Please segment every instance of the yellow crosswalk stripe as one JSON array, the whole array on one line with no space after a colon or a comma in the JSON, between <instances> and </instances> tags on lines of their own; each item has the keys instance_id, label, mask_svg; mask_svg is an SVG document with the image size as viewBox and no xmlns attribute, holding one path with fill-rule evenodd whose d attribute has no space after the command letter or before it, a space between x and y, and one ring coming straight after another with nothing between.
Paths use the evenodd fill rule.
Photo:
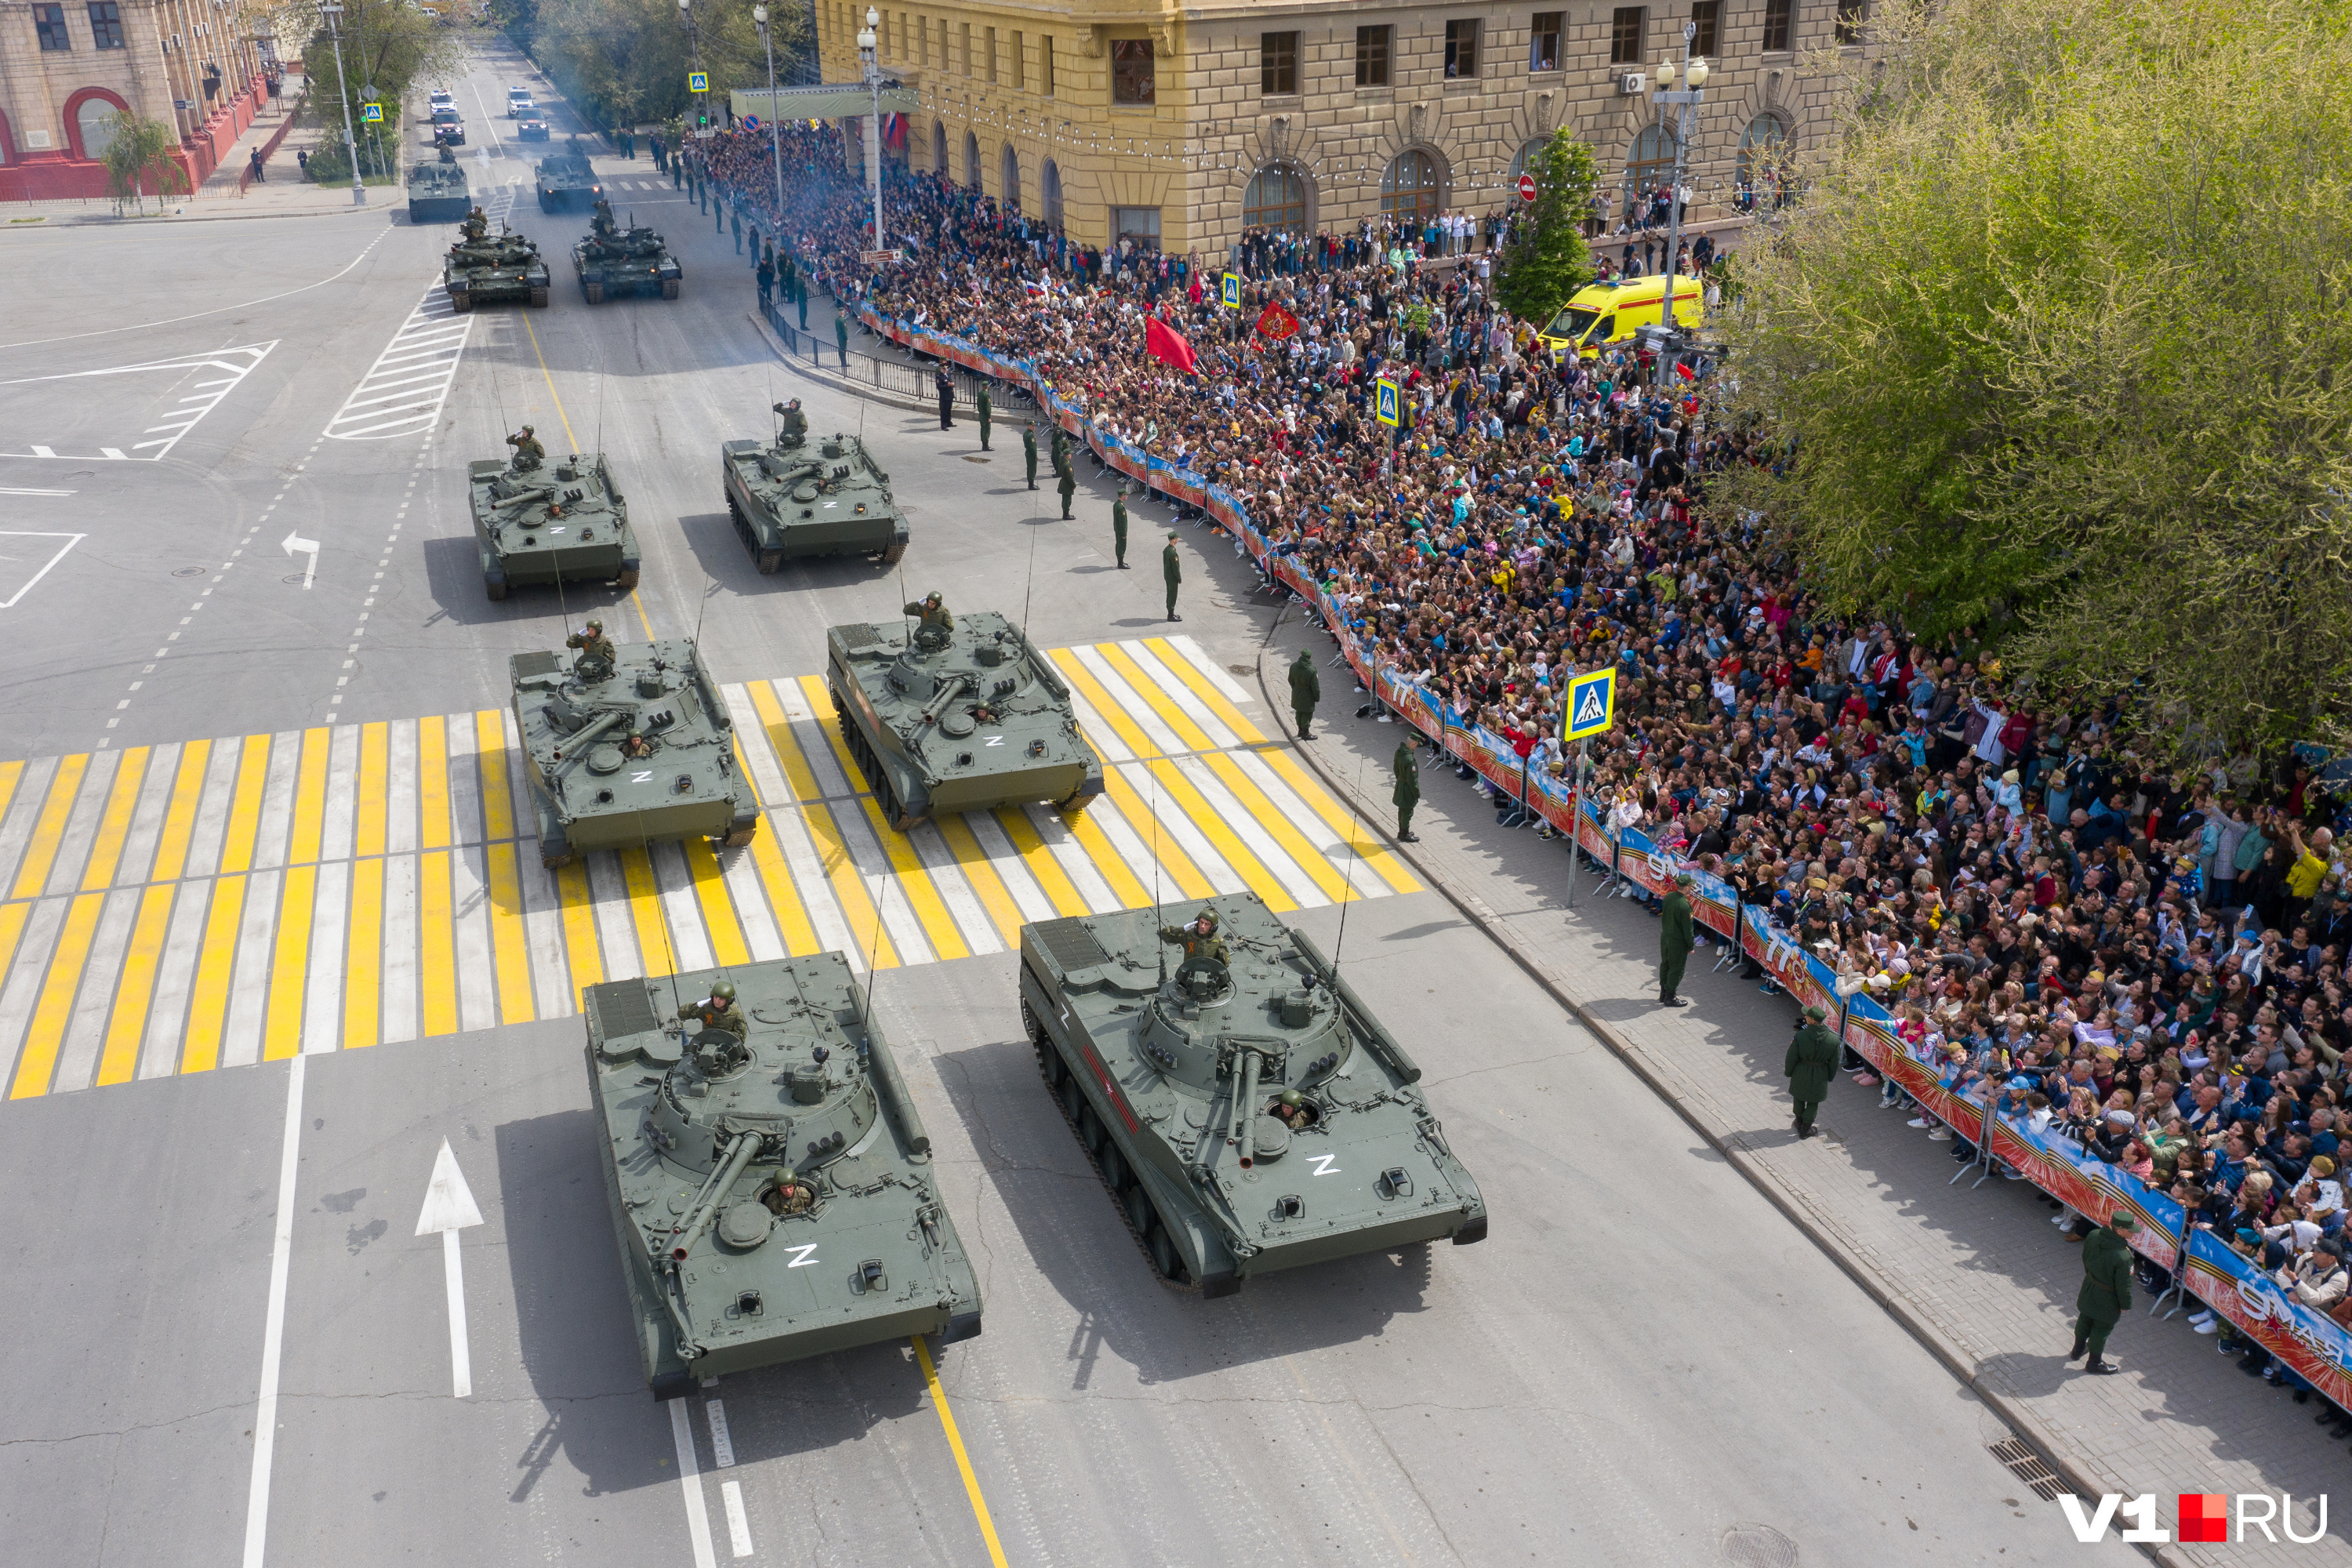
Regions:
<instances>
[{"instance_id":1,"label":"yellow crosswalk stripe","mask_svg":"<svg viewBox=\"0 0 2352 1568\"><path fill-rule=\"evenodd\" d=\"M771 681L753 681L747 684L760 723L781 767L794 800L803 801L818 799L821 793Z\"/></svg>"},{"instance_id":2,"label":"yellow crosswalk stripe","mask_svg":"<svg viewBox=\"0 0 2352 1568\"><path fill-rule=\"evenodd\" d=\"M141 790L151 749L138 746L123 752L80 886L87 892L111 887Z\"/></svg>"},{"instance_id":3,"label":"yellow crosswalk stripe","mask_svg":"<svg viewBox=\"0 0 2352 1568\"><path fill-rule=\"evenodd\" d=\"M418 791L420 816L419 845L425 849L446 848L450 843L447 743L444 719L436 714L418 719Z\"/></svg>"},{"instance_id":4,"label":"yellow crosswalk stripe","mask_svg":"<svg viewBox=\"0 0 2352 1568\"><path fill-rule=\"evenodd\" d=\"M1280 809L1237 766L1229 753L1216 752L1204 758L1211 770L1240 803L1247 814L1333 902L1343 901L1358 896L1338 869L1308 842Z\"/></svg>"},{"instance_id":5,"label":"yellow crosswalk stripe","mask_svg":"<svg viewBox=\"0 0 2352 1568\"><path fill-rule=\"evenodd\" d=\"M833 711L831 695L822 676L801 677L800 685L815 723L854 793L864 793L866 787L862 774L850 752L836 715ZM813 784L811 798L820 798L823 789Z\"/></svg>"},{"instance_id":6,"label":"yellow crosswalk stripe","mask_svg":"<svg viewBox=\"0 0 2352 1568\"><path fill-rule=\"evenodd\" d=\"M1304 767L1284 748L1268 748L1255 754L1291 786L1295 794L1347 843L1352 845L1356 855L1399 895L1423 890L1398 857L1360 824L1350 814L1307 775Z\"/></svg>"},{"instance_id":7,"label":"yellow crosswalk stripe","mask_svg":"<svg viewBox=\"0 0 2352 1568\"><path fill-rule=\"evenodd\" d=\"M646 848L620 850L618 858L623 873L628 910L635 933L644 975L652 976L675 972L678 966L660 904L658 886Z\"/></svg>"},{"instance_id":8,"label":"yellow crosswalk stripe","mask_svg":"<svg viewBox=\"0 0 2352 1568\"><path fill-rule=\"evenodd\" d=\"M718 966L734 967L749 963L751 958L717 857L707 838L694 837L685 841L686 858L694 890Z\"/></svg>"},{"instance_id":9,"label":"yellow crosswalk stripe","mask_svg":"<svg viewBox=\"0 0 2352 1568\"><path fill-rule=\"evenodd\" d=\"M1211 844L1219 855L1268 909L1279 913L1297 910L1298 904L1280 881L1231 829L1170 759L1146 764L1161 792Z\"/></svg>"},{"instance_id":10,"label":"yellow crosswalk stripe","mask_svg":"<svg viewBox=\"0 0 2352 1568\"><path fill-rule=\"evenodd\" d=\"M265 733L247 736L243 740L220 866L224 873L240 873L252 869L255 847L260 825L263 794L266 784L271 736Z\"/></svg>"},{"instance_id":11,"label":"yellow crosswalk stripe","mask_svg":"<svg viewBox=\"0 0 2352 1568\"><path fill-rule=\"evenodd\" d=\"M293 829L288 859L289 865L300 865L319 860L324 826L331 729L317 726L302 732L294 809Z\"/></svg>"},{"instance_id":12,"label":"yellow crosswalk stripe","mask_svg":"<svg viewBox=\"0 0 2352 1568\"><path fill-rule=\"evenodd\" d=\"M353 849L358 857L381 856L386 848L389 724L379 721L362 727Z\"/></svg>"},{"instance_id":13,"label":"yellow crosswalk stripe","mask_svg":"<svg viewBox=\"0 0 2352 1568\"><path fill-rule=\"evenodd\" d=\"M531 1021L538 1014L530 976L517 847L512 841L488 845L487 858L491 939L500 1022L509 1024ZM494 796L502 806L509 804L502 788ZM494 797L486 778L485 805Z\"/></svg>"},{"instance_id":14,"label":"yellow crosswalk stripe","mask_svg":"<svg viewBox=\"0 0 2352 1568\"><path fill-rule=\"evenodd\" d=\"M175 890L170 884L152 884L142 890L131 940L123 958L95 1082L100 1087L130 1080L136 1071L140 1047L145 1033L156 974L169 925Z\"/></svg>"},{"instance_id":15,"label":"yellow crosswalk stripe","mask_svg":"<svg viewBox=\"0 0 2352 1568\"><path fill-rule=\"evenodd\" d=\"M772 821L765 821L751 847L754 866L787 952L793 956L810 955L824 951L777 840L778 826Z\"/></svg>"},{"instance_id":16,"label":"yellow crosswalk stripe","mask_svg":"<svg viewBox=\"0 0 2352 1568\"><path fill-rule=\"evenodd\" d=\"M1103 644L1096 650L1103 661L1124 679L1133 694L1142 699L1189 750L1204 751L1212 749L1215 743L1190 715L1166 697L1148 675L1137 666L1127 651L1115 644Z\"/></svg>"},{"instance_id":17,"label":"yellow crosswalk stripe","mask_svg":"<svg viewBox=\"0 0 2352 1568\"><path fill-rule=\"evenodd\" d=\"M1091 913L1087 904L1050 849L1046 847L1024 810L1009 806L991 814L1005 833L1023 863L1058 913L1066 917Z\"/></svg>"},{"instance_id":18,"label":"yellow crosswalk stripe","mask_svg":"<svg viewBox=\"0 0 2352 1568\"><path fill-rule=\"evenodd\" d=\"M26 769L26 763L21 760L0 762L0 819L4 819L12 805Z\"/></svg>"},{"instance_id":19,"label":"yellow crosswalk stripe","mask_svg":"<svg viewBox=\"0 0 2352 1568\"><path fill-rule=\"evenodd\" d=\"M971 954L928 873L904 835L889 830L878 804L870 796L860 796L858 804L934 952L941 959L968 957Z\"/></svg>"},{"instance_id":20,"label":"yellow crosswalk stripe","mask_svg":"<svg viewBox=\"0 0 2352 1568\"><path fill-rule=\"evenodd\" d=\"M246 876L221 876L212 883L212 897L198 956L183 1054L182 1072L210 1071L218 1065L226 1014L247 885Z\"/></svg>"},{"instance_id":21,"label":"yellow crosswalk stripe","mask_svg":"<svg viewBox=\"0 0 2352 1568\"><path fill-rule=\"evenodd\" d=\"M604 977L602 951L597 934L593 898L585 865L575 861L560 868L556 873L563 942L572 993L603 983Z\"/></svg>"},{"instance_id":22,"label":"yellow crosswalk stripe","mask_svg":"<svg viewBox=\"0 0 2352 1568\"><path fill-rule=\"evenodd\" d=\"M1257 744L1266 738L1197 667L1166 637L1144 638L1142 646L1156 655L1162 665L1195 693L1196 697L1238 736L1243 744Z\"/></svg>"},{"instance_id":23,"label":"yellow crosswalk stripe","mask_svg":"<svg viewBox=\"0 0 2352 1568\"><path fill-rule=\"evenodd\" d=\"M300 1050L312 919L319 872L315 864L291 866L284 875L275 942L262 1052L263 1060L289 1059ZM323 729L316 750L323 759L325 748Z\"/></svg>"},{"instance_id":24,"label":"yellow crosswalk stripe","mask_svg":"<svg viewBox=\"0 0 2352 1568\"><path fill-rule=\"evenodd\" d=\"M1122 907L1132 909L1150 903L1150 890L1129 868L1124 857L1111 845L1101 826L1091 819L1098 805L1083 812L1061 814L1061 820L1083 848Z\"/></svg>"},{"instance_id":25,"label":"yellow crosswalk stripe","mask_svg":"<svg viewBox=\"0 0 2352 1568\"><path fill-rule=\"evenodd\" d=\"M35 824L10 897L19 899L37 898L44 889L56 859L64 844L64 828L77 798L90 759L87 752L62 758Z\"/></svg>"},{"instance_id":26,"label":"yellow crosswalk stripe","mask_svg":"<svg viewBox=\"0 0 2352 1568\"><path fill-rule=\"evenodd\" d=\"M1151 758L1163 754L1161 750L1102 685L1068 650L1054 650L1050 656L1069 684L1116 733L1120 741L1138 757Z\"/></svg>"},{"instance_id":27,"label":"yellow crosswalk stripe","mask_svg":"<svg viewBox=\"0 0 2352 1568\"><path fill-rule=\"evenodd\" d=\"M342 1047L351 1048L372 1047L381 1038L380 1000L385 862L380 856L355 861L352 873L343 1000Z\"/></svg>"},{"instance_id":28,"label":"yellow crosswalk stripe","mask_svg":"<svg viewBox=\"0 0 2352 1568\"><path fill-rule=\"evenodd\" d=\"M1003 880L961 815L952 814L938 818L937 826L959 868L1008 947L1017 945L1019 930L1026 921Z\"/></svg>"},{"instance_id":29,"label":"yellow crosswalk stripe","mask_svg":"<svg viewBox=\"0 0 2352 1568\"><path fill-rule=\"evenodd\" d=\"M1171 892L1186 898L1204 900L1213 896L1214 889L1178 842L1163 829L1151 813L1150 803L1131 784L1118 768L1107 770L1107 794L1156 858L1163 900Z\"/></svg>"},{"instance_id":30,"label":"yellow crosswalk stripe","mask_svg":"<svg viewBox=\"0 0 2352 1568\"><path fill-rule=\"evenodd\" d=\"M877 910L830 808L822 803L812 802L796 809L814 843L823 869L854 940L870 969L896 966L900 962L894 943L880 923Z\"/></svg>"},{"instance_id":31,"label":"yellow crosswalk stripe","mask_svg":"<svg viewBox=\"0 0 2352 1568\"><path fill-rule=\"evenodd\" d=\"M420 972L422 1004L419 1015L420 1033L428 1037L457 1032L459 1023L451 859L446 849L425 853L419 857L419 898ZM446 838L446 808L441 819Z\"/></svg>"},{"instance_id":32,"label":"yellow crosswalk stripe","mask_svg":"<svg viewBox=\"0 0 2352 1568\"><path fill-rule=\"evenodd\" d=\"M70 903L38 997L9 1091L11 1100L47 1093L81 979L90 944L105 900L103 893L78 893Z\"/></svg>"},{"instance_id":33,"label":"yellow crosswalk stripe","mask_svg":"<svg viewBox=\"0 0 2352 1568\"><path fill-rule=\"evenodd\" d=\"M150 881L175 881L183 876L214 744L209 740L196 740L184 746L153 862L148 872Z\"/></svg>"},{"instance_id":34,"label":"yellow crosswalk stripe","mask_svg":"<svg viewBox=\"0 0 2352 1568\"><path fill-rule=\"evenodd\" d=\"M512 838L517 834L509 773L508 755L501 710L481 710L476 713L477 752L487 841Z\"/></svg>"}]
</instances>

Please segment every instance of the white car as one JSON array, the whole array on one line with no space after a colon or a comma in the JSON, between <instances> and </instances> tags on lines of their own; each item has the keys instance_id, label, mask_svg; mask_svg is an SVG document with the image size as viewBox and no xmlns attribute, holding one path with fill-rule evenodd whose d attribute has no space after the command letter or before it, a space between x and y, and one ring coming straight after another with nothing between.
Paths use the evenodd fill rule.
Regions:
<instances>
[{"instance_id":1,"label":"white car","mask_svg":"<svg viewBox=\"0 0 2352 1568\"><path fill-rule=\"evenodd\" d=\"M508 111L510 119L519 117L522 112L531 110L535 107L530 90L523 88L516 87L509 89L508 96Z\"/></svg>"},{"instance_id":2,"label":"white car","mask_svg":"<svg viewBox=\"0 0 2352 1568\"><path fill-rule=\"evenodd\" d=\"M434 89L430 94L428 101L428 112L446 107L454 108L454 97L448 89Z\"/></svg>"}]
</instances>

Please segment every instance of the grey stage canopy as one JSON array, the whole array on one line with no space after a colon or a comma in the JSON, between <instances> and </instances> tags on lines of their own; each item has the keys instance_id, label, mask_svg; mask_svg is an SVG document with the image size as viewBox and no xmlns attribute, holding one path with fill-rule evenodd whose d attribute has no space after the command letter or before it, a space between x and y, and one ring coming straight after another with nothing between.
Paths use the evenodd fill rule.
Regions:
<instances>
[{"instance_id":1,"label":"grey stage canopy","mask_svg":"<svg viewBox=\"0 0 2352 1568\"><path fill-rule=\"evenodd\" d=\"M772 95L767 89L732 90L730 104L737 119L755 114L762 119L835 120L862 116L873 112L874 101L871 90L862 83L779 88ZM893 83L883 85L879 106L884 112L913 112L920 106L917 90Z\"/></svg>"}]
</instances>

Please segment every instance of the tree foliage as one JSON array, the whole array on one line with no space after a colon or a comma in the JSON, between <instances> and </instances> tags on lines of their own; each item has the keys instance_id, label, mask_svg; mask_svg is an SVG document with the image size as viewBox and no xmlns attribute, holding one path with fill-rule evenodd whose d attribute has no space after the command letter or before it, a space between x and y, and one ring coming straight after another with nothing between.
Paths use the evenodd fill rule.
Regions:
<instances>
[{"instance_id":1,"label":"tree foliage","mask_svg":"<svg viewBox=\"0 0 2352 1568\"><path fill-rule=\"evenodd\" d=\"M344 110L347 107L363 172L397 180L403 147L403 106L411 100L411 87L422 78L436 85L463 72L466 61L457 31L400 0L341 0L339 74L336 40L314 12L310 23L316 27L302 53L309 73L310 107L328 133L311 160L310 176L320 183L338 183L351 176L342 140ZM370 101L382 105L383 121L373 129L363 120L362 107Z\"/></svg>"},{"instance_id":2,"label":"tree foliage","mask_svg":"<svg viewBox=\"0 0 2352 1568\"><path fill-rule=\"evenodd\" d=\"M736 89L764 89L768 84L768 55L748 5L694 4L692 42L677 0L536 0L515 22L518 31L528 31L530 51L572 101L598 124L637 123L705 112L722 124L729 93ZM789 84L814 45L807 10L794 0L777 0L768 5L778 85ZM696 68L710 74L709 93L689 95L687 74Z\"/></svg>"},{"instance_id":3,"label":"tree foliage","mask_svg":"<svg viewBox=\"0 0 2352 1568\"><path fill-rule=\"evenodd\" d=\"M1979 626L2011 672L2049 693L2126 696L2137 725L2177 745L2346 736L2351 717L2352 379L2342 372L2352 346L2352 93L2346 7L2242 0L1893 0L1874 13L1884 58L1853 73L1832 141L1811 160L1803 200L1742 247L1742 300L1727 320L1743 395L1796 445L1786 476L1736 488L1735 504L1766 503L1820 585L1841 609L1889 614L1919 633Z\"/></svg>"},{"instance_id":4,"label":"tree foliage","mask_svg":"<svg viewBox=\"0 0 2352 1568\"><path fill-rule=\"evenodd\" d=\"M1594 275L1591 254L1581 231L1600 174L1591 150L1563 128L1555 132L1547 144L1526 161L1525 171L1535 177L1538 194L1528 210L1519 216L1504 247L1496 284L1496 300L1516 315L1542 326Z\"/></svg>"},{"instance_id":5,"label":"tree foliage","mask_svg":"<svg viewBox=\"0 0 2352 1568\"><path fill-rule=\"evenodd\" d=\"M108 193L116 202L118 214L126 202L143 211L143 197L151 186L159 198L189 189L186 171L172 157L181 147L176 130L160 121L131 113L118 113L108 120L112 134L99 157L107 173Z\"/></svg>"}]
</instances>

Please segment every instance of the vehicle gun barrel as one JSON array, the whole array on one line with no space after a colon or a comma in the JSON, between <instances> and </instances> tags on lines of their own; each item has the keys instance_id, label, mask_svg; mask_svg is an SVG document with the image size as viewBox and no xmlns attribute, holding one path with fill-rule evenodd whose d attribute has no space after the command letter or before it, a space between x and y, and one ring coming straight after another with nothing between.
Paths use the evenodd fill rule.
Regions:
<instances>
[{"instance_id":1,"label":"vehicle gun barrel","mask_svg":"<svg viewBox=\"0 0 2352 1568\"><path fill-rule=\"evenodd\" d=\"M555 494L551 485L541 485L529 488L504 498L496 500L491 504L498 509L509 508L535 500L550 499Z\"/></svg>"},{"instance_id":2,"label":"vehicle gun barrel","mask_svg":"<svg viewBox=\"0 0 2352 1568\"><path fill-rule=\"evenodd\" d=\"M729 1144L726 1158L709 1185L705 1188L699 1201L674 1232L668 1258L672 1268L682 1262L714 1221L728 1192L755 1154L763 1138L756 1131L739 1133Z\"/></svg>"},{"instance_id":3,"label":"vehicle gun barrel","mask_svg":"<svg viewBox=\"0 0 2352 1568\"><path fill-rule=\"evenodd\" d=\"M1241 1082L1232 1112L1234 1134L1239 1143L1239 1166L1246 1171L1255 1163L1255 1105L1263 1056L1255 1047L1244 1047L1241 1051Z\"/></svg>"},{"instance_id":4,"label":"vehicle gun barrel","mask_svg":"<svg viewBox=\"0 0 2352 1568\"><path fill-rule=\"evenodd\" d=\"M952 676L933 702L920 713L919 728L927 729L936 722L940 712L964 689L971 684L971 677L967 673L960 673Z\"/></svg>"},{"instance_id":5,"label":"vehicle gun barrel","mask_svg":"<svg viewBox=\"0 0 2352 1568\"><path fill-rule=\"evenodd\" d=\"M601 715L572 736L566 738L562 756L552 776L561 778L594 742L631 716L625 710L611 710Z\"/></svg>"}]
</instances>

